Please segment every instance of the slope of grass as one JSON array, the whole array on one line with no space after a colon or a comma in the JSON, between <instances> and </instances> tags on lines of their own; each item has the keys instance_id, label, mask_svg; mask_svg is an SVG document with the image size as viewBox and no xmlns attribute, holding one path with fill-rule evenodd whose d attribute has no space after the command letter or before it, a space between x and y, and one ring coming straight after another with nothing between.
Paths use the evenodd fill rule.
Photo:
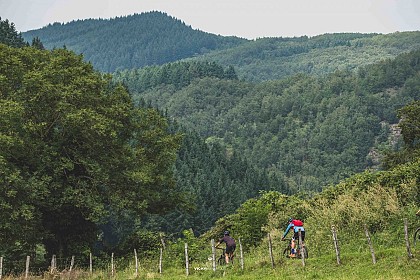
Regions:
<instances>
[{"instance_id":1,"label":"slope of grass","mask_svg":"<svg viewBox=\"0 0 420 280\"><path fill-rule=\"evenodd\" d=\"M325 252L325 255L318 257L311 257L305 261L305 267L303 267L301 260L295 259L283 259L277 255L275 257L275 267L272 269L269 255L252 254L247 256L244 261L244 270L242 270L238 260L232 265L225 267L220 267L214 272L211 267L211 263L207 262L192 264L187 277L185 268L181 267L176 267L165 268L161 275L157 271L141 269L139 272L138 279L253 279L296 279L297 276L300 279L419 279L420 275L420 261L418 257L409 260L402 241L401 246L387 249L381 249L376 252L377 263L373 265L370 253L366 251L358 253L347 253L343 252L341 256L341 265L337 264L334 252ZM135 279L134 270L133 265L125 270L120 272L116 275L115 279ZM109 277L109 273L103 272L96 272L91 277L87 275L85 279L103 279ZM416 255L419 256L420 250L416 250Z\"/></svg>"},{"instance_id":2,"label":"slope of grass","mask_svg":"<svg viewBox=\"0 0 420 280\"><path fill-rule=\"evenodd\" d=\"M112 278L110 267L95 271L91 274L85 270L73 270L70 274L67 270L53 274L47 273L41 276L30 276L29 279L86 279L90 280L97 279L192 279L239 279L243 280L252 279L268 280L279 279L329 279L420 279L420 244L411 250L415 256L409 260L403 238L401 242L390 248L379 246L375 249L377 263L373 264L366 240L356 240L351 244L346 244L341 251L341 265L337 264L335 252L330 248L326 248L323 254L310 255L303 267L301 259L288 259L280 256L283 247L274 247L274 268L272 268L267 246L261 246L250 252L244 252L244 267L242 271L239 259L239 249L234 265L222 266L213 271L211 261L207 259L195 260L190 265L189 273L187 277L185 266L177 262L168 263L169 259L164 257L163 271L161 275L158 271L158 260L141 260L137 278L135 274L134 260L124 268L117 266L115 274ZM18 276L8 276L1 278L8 280L25 279L24 275ZM210 249L207 255L211 255Z\"/></svg>"}]
</instances>

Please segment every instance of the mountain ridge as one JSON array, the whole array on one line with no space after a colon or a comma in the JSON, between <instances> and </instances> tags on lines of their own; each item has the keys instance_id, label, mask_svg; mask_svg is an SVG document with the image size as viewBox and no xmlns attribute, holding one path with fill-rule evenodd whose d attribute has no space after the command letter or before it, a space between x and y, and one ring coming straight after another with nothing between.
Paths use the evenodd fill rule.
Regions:
<instances>
[{"instance_id":1,"label":"mountain ridge","mask_svg":"<svg viewBox=\"0 0 420 280\"><path fill-rule=\"evenodd\" d=\"M86 60L91 62L99 71L110 72L121 69L140 68L147 65L158 65L205 53L213 49L220 49L240 44L247 40L236 37L225 37L208 33L192 28L180 20L161 12L149 12L140 14L118 17L111 19L89 19L72 21L64 24L54 23L37 30L33 30L22 33L25 40L30 41L35 37L39 37L47 49L64 47L79 53L83 53Z\"/></svg>"},{"instance_id":2,"label":"mountain ridge","mask_svg":"<svg viewBox=\"0 0 420 280\"><path fill-rule=\"evenodd\" d=\"M361 66L375 63L384 59L391 59L402 53L420 48L420 31L398 32L388 34L372 33L330 33L313 36L289 37L266 37L252 40L231 36L216 35L192 28L181 20L162 12L153 12L117 17L110 19L91 19L77 20L66 23L54 23L39 29L22 33L24 39L30 42L34 37L39 37L47 49L66 47L80 54L98 70L104 72L113 72L175 62L180 60L209 61L215 62L225 67L234 67L240 79L255 82L280 79L298 73L314 75L324 75L339 70L355 70Z\"/></svg>"}]
</instances>

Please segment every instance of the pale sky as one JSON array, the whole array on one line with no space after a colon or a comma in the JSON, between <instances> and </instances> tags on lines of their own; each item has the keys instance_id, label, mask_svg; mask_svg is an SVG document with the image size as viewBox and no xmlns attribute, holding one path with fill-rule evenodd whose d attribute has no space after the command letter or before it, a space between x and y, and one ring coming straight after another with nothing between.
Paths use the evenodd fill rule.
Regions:
<instances>
[{"instance_id":1,"label":"pale sky","mask_svg":"<svg viewBox=\"0 0 420 280\"><path fill-rule=\"evenodd\" d=\"M76 19L99 18L105 19L151 11L161 11L182 21L193 28L207 32L227 36L231 35L251 39L266 37L290 37L306 35L311 36L328 33L356 32L363 33L391 33L397 31L409 31L420 30L420 0L249 0L0 0L0 17L14 23L17 31L23 32L28 30L37 29L54 22L65 23Z\"/></svg>"}]
</instances>

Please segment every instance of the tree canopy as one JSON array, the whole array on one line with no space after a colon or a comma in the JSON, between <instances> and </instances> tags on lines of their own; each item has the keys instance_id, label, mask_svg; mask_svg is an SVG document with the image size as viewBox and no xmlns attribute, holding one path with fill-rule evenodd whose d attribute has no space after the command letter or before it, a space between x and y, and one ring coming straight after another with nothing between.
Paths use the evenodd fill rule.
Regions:
<instances>
[{"instance_id":1,"label":"tree canopy","mask_svg":"<svg viewBox=\"0 0 420 280\"><path fill-rule=\"evenodd\" d=\"M82 57L70 51L61 49L45 51L30 47L16 49L0 44L0 134L0 183L2 187L0 195L1 221L0 250L34 250L36 244L44 244L48 252L70 254L81 248L89 248L97 238L98 226L106 222L111 214L116 217L129 214L140 219L146 213L163 213L180 204L180 196L176 191L172 171L182 136L170 133L166 119L154 109L136 108L124 87L111 83L111 78L94 71L92 65L84 62Z\"/></svg>"},{"instance_id":2,"label":"tree canopy","mask_svg":"<svg viewBox=\"0 0 420 280\"><path fill-rule=\"evenodd\" d=\"M134 100L142 100L166 111L168 115L176 119L185 126L195 130L203 137L211 141L216 140L228 150L239 152L251 164L277 175L281 174L288 190L297 191L318 191L330 183L335 183L367 168L379 169L378 154L384 154L385 150L394 148L392 128L398 121L396 110L413 100L419 100L419 66L418 62L420 51L414 51L381 62L360 68L357 72L349 71L337 71L327 76L316 77L302 74L279 80L255 83L206 74L183 84L167 79L159 83L156 77L166 69L177 69L178 76L188 76L191 67L180 67L184 64L146 68L139 71L127 71L115 76L116 80L124 82L132 92Z\"/></svg>"},{"instance_id":3,"label":"tree canopy","mask_svg":"<svg viewBox=\"0 0 420 280\"><path fill-rule=\"evenodd\" d=\"M9 22L9 20L8 19L2 20L0 16L0 44L3 44L14 47L21 47L26 46L25 42L21 34L22 33L18 33L13 22Z\"/></svg>"}]
</instances>

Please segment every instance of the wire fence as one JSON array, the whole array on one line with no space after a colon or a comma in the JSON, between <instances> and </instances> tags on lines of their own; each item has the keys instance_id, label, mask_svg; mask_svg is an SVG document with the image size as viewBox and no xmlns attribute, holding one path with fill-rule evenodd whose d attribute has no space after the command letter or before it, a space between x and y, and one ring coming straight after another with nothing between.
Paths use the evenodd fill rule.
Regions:
<instances>
[{"instance_id":1,"label":"wire fence","mask_svg":"<svg viewBox=\"0 0 420 280\"><path fill-rule=\"evenodd\" d=\"M89 256L84 255L76 256L62 257L54 255L49 259L42 258L35 256L23 256L17 260L10 260L0 256L0 280L4 276L20 275L20 278L28 279L32 275L44 275L45 273L56 274L66 274L70 280L71 272L80 270L91 274L99 270L111 277L115 276L119 269L127 268L131 269L135 277L139 276L140 264L141 262L145 269L146 264L149 269L163 273L164 261L164 254L168 255L166 261L173 262L174 258L168 256L172 253L166 251L169 249L162 246L152 260L150 258L140 259L136 249L129 255L117 257L112 253L106 258L93 256L90 252ZM217 255L214 240L211 241L208 258L202 262L207 262L207 266L195 267L190 266L192 258L189 255L189 244L184 243L184 256L177 255L177 262L183 262L187 277L191 270L211 270L215 271L226 264L223 255ZM332 242L334 246L338 266L341 264L341 256L339 235L334 225L331 225ZM374 245L366 225L364 225L363 230L366 237L366 242L372 257L372 263L376 265L377 261L375 253ZM408 229L407 220L404 220L404 237L408 259L414 258L411 247ZM267 250L272 268L276 265L275 258L279 256L273 253L273 246L270 234L267 234ZM235 261L240 265L240 269L244 269L244 263L245 256L242 244L240 238L238 239L239 255ZM303 267L305 265L305 260L308 256L306 251L306 255L302 253L301 258ZM299 245L303 244L300 236ZM285 256L280 254L280 258Z\"/></svg>"}]
</instances>

